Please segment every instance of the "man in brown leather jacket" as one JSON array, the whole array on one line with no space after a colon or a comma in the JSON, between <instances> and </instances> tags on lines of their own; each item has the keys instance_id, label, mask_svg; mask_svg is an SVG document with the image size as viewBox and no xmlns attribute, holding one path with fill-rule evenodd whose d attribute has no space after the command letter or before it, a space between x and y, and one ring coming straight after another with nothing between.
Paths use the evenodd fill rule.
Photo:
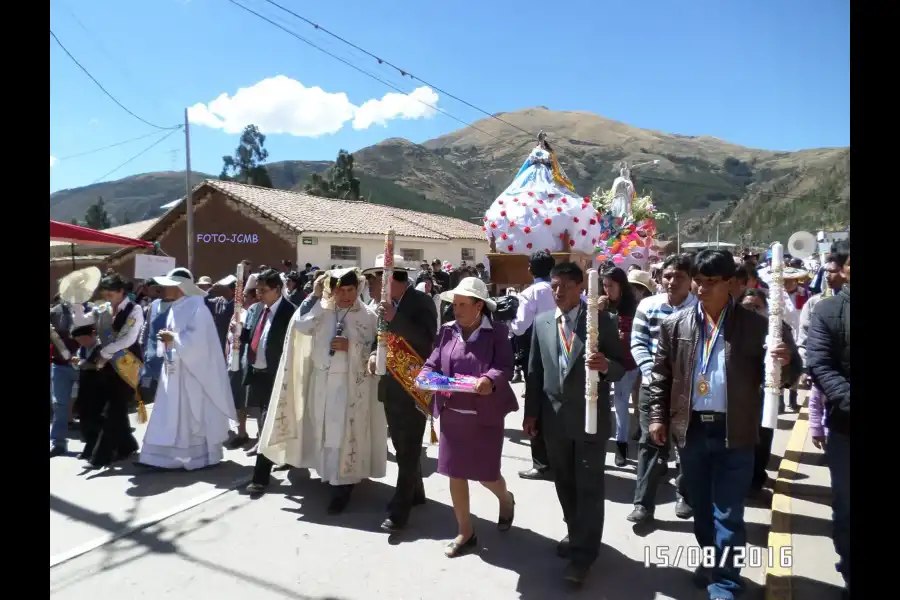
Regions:
<instances>
[{"instance_id":1,"label":"man in brown leather jacket","mask_svg":"<svg viewBox=\"0 0 900 600\"><path fill-rule=\"evenodd\" d=\"M661 445L671 430L680 449L685 483L694 511L694 531L699 547L715 547L716 568L695 572L695 583L707 587L710 600L731 600L744 589L739 566L746 543L744 520L744 502L751 484L762 404L759 389L763 382L768 323L766 318L735 303L730 294L736 267L732 256L728 251L703 250L697 256L691 272L699 300L696 308L676 313L662 323L655 362L649 388L649 434ZM789 328L784 327L782 340L771 352L783 366L782 384L796 380L801 371L802 363Z\"/></svg>"}]
</instances>

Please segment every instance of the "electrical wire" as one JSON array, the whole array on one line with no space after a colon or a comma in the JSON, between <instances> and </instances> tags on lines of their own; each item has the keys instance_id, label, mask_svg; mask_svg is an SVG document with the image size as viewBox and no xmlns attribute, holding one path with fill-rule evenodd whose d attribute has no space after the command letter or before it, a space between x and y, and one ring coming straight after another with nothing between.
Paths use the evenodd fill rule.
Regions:
<instances>
[{"instance_id":1,"label":"electrical wire","mask_svg":"<svg viewBox=\"0 0 900 600\"><path fill-rule=\"evenodd\" d=\"M171 127L163 127L150 122L134 113L124 105L109 92L105 88L72 54L63 44L50 28L50 35L59 46L74 63L98 86L101 91L123 110L136 119L154 128L161 130L177 130L182 125Z\"/></svg>"},{"instance_id":2,"label":"electrical wire","mask_svg":"<svg viewBox=\"0 0 900 600\"><path fill-rule=\"evenodd\" d=\"M142 156L161 143L169 137L184 127L179 126L157 140L152 144L137 154L133 156L110 171L93 181L88 185L93 185L98 183L135 160Z\"/></svg>"},{"instance_id":3,"label":"electrical wire","mask_svg":"<svg viewBox=\"0 0 900 600\"><path fill-rule=\"evenodd\" d=\"M532 137L536 137L534 134L479 107L451 93L432 84L387 60L382 58L346 39L332 32L309 19L304 17L272 0L263 0L272 5L334 38L372 58L382 65L386 65L394 69L404 76L421 83L444 95L457 101L489 117Z\"/></svg>"},{"instance_id":4,"label":"electrical wire","mask_svg":"<svg viewBox=\"0 0 900 600\"><path fill-rule=\"evenodd\" d=\"M458 117L440 108L413 96L401 88L361 68L349 61L321 47L293 31L235 0L226 0L232 4L280 29L317 50L386 86L416 101L425 106L450 118L491 138L500 141L497 137Z\"/></svg>"},{"instance_id":5,"label":"electrical wire","mask_svg":"<svg viewBox=\"0 0 900 600\"><path fill-rule=\"evenodd\" d=\"M93 154L120 146L152 136L160 134L156 131L115 143L106 146L83 152L57 158L61 161L66 160L70 160ZM175 129L183 127L179 126Z\"/></svg>"}]
</instances>

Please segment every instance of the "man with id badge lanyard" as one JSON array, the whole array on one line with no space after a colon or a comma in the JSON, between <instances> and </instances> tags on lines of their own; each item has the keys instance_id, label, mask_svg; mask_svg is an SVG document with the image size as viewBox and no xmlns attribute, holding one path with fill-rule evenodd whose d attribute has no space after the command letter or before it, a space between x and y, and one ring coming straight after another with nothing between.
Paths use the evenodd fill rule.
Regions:
<instances>
[{"instance_id":1,"label":"man with id badge lanyard","mask_svg":"<svg viewBox=\"0 0 900 600\"><path fill-rule=\"evenodd\" d=\"M680 450L686 487L694 512L694 531L699 547L716 547L716 567L710 570L698 569L694 575L695 584L707 588L711 600L731 600L744 589L732 549L745 546L744 503L751 484L762 404L759 389L763 382L768 322L766 318L734 302L730 293L736 267L732 255L728 251L704 250L697 255L691 272L699 300L698 307L678 313L662 322L657 352L649 387L649 433L661 445L671 432ZM794 381L802 370L800 358L789 328L783 328L783 340L772 351L783 367L782 381Z\"/></svg>"}]
</instances>

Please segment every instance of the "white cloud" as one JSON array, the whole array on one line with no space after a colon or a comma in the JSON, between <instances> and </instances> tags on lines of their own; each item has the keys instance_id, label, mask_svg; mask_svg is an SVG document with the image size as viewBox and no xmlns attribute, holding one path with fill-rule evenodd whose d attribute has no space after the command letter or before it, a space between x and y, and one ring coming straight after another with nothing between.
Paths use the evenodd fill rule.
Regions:
<instances>
[{"instance_id":1,"label":"white cloud","mask_svg":"<svg viewBox=\"0 0 900 600\"><path fill-rule=\"evenodd\" d=\"M58 163L58 159L50 155L50 167L52 167L56 164Z\"/></svg>"},{"instance_id":2,"label":"white cloud","mask_svg":"<svg viewBox=\"0 0 900 600\"><path fill-rule=\"evenodd\" d=\"M408 94L390 93L379 99L371 99L359 106L354 105L345 93L329 93L318 87L305 87L301 82L280 75L265 79L249 87L241 88L231 97L226 92L207 104L198 103L189 108L189 119L193 124L222 130L230 134L240 133L248 124L255 124L265 134L288 134L300 137L316 137L339 132L350 120L354 129L366 129L376 124L386 126L389 120L430 118L437 112L433 107L440 97L428 87L421 87Z\"/></svg>"},{"instance_id":3,"label":"white cloud","mask_svg":"<svg viewBox=\"0 0 900 600\"><path fill-rule=\"evenodd\" d=\"M371 99L362 104L356 111L353 123L353 128L359 130L368 128L374 124L386 126L388 121L398 118L405 119L416 119L433 117L436 113L435 107L439 99L438 94L428 87L423 86L415 89L410 94L388 93L381 100Z\"/></svg>"}]
</instances>

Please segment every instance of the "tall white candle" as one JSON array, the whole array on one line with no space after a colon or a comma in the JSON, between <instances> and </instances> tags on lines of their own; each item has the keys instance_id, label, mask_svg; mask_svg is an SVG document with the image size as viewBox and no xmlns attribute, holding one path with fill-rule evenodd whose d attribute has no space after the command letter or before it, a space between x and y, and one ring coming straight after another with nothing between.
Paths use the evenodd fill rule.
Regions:
<instances>
[{"instance_id":1,"label":"tall white candle","mask_svg":"<svg viewBox=\"0 0 900 600\"><path fill-rule=\"evenodd\" d=\"M585 432L589 434L597 434L598 403L597 390L599 377L597 373L587 368L587 360L590 355L597 352L598 340L598 331L597 324L599 309L599 276L596 269L588 269L587 274L587 298L585 364L585 379L586 383L585 396Z\"/></svg>"},{"instance_id":2,"label":"tall white candle","mask_svg":"<svg viewBox=\"0 0 900 600\"><path fill-rule=\"evenodd\" d=\"M761 423L763 427L770 429L777 429L778 415L783 392L781 384L781 365L771 352L782 340L782 332L784 309L784 294L783 290L784 262L783 245L777 241L772 247L772 257L769 287L769 322L768 335L766 341L767 348L765 370L765 391Z\"/></svg>"}]
</instances>

